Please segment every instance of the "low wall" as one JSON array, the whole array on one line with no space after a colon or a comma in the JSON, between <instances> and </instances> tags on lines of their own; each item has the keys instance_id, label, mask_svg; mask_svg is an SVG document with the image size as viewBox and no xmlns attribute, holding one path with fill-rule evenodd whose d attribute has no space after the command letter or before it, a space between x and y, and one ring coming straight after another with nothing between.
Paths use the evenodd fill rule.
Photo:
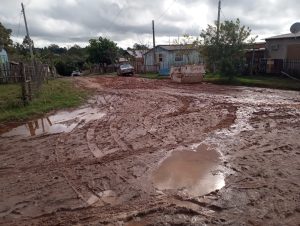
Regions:
<instances>
[{"instance_id":1,"label":"low wall","mask_svg":"<svg viewBox=\"0 0 300 226\"><path fill-rule=\"evenodd\" d=\"M204 65L186 65L184 66L176 67L172 67L171 69L170 76L172 81L180 83L199 83L203 81L203 78L205 74L205 69Z\"/></svg>"}]
</instances>

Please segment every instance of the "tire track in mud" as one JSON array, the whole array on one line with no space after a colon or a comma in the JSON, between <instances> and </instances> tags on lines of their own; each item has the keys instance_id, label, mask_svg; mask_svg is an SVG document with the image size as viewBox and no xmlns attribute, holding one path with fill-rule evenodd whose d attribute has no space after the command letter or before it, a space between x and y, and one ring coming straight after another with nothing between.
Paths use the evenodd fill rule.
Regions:
<instances>
[{"instance_id":1,"label":"tire track in mud","mask_svg":"<svg viewBox=\"0 0 300 226\"><path fill-rule=\"evenodd\" d=\"M177 89L171 84L153 89L148 87L136 89L133 83L128 90L118 77L119 84L114 85L119 89L100 90L89 104L106 112L106 116L76 129L69 134L62 134L48 137L49 147L57 140L56 157L42 166L34 166L22 168L29 173L41 170L41 174L48 170L53 177L58 177L58 183L51 181L52 187L63 188L69 193L73 193L68 197L58 195L57 201L63 205L53 203L54 207L45 213L31 217L20 216L19 220L10 216L3 222L14 225L47 225L82 224L86 225L113 224L125 225L137 221L153 224L167 224L213 225L249 223L247 214L259 216L265 212L260 209L260 204L266 205L269 199L274 201L278 207L269 210L277 213L283 218L285 213L288 220L293 220L296 214L285 205L290 204L291 208L295 208L292 198L297 200L297 196L288 194L284 187L274 183L296 175L287 170L278 168L281 162L295 164L297 155L295 151L296 143L287 137L282 135L283 131L292 133L294 127L300 129L296 114L289 113L291 129L278 128L287 124L285 111L287 108L278 101L264 109L262 100L256 104L251 92L237 91L244 95L237 97L228 95L226 87L216 91L217 95L211 94L218 88L210 86L206 92L203 87L181 86ZM151 179L152 172L158 167L160 162L173 150L181 146L188 149L194 144L205 141L213 143L219 142L221 146L215 148L224 148L224 167L233 170L228 172L227 185L222 189L204 196L191 199L175 191L166 192L158 191L154 188ZM245 127L234 125L244 121L256 130L249 130ZM79 200L69 205L65 204L66 198ZM291 105L290 100L285 103L290 108L297 108L297 103ZM266 171L266 165L271 166L270 161L277 167ZM295 182L289 185L291 190L299 185ZM252 108L256 110L262 109L266 112L250 112ZM272 169L279 175L272 178ZM286 161L289 156L293 156L293 161ZM278 140L272 141L272 136L277 136ZM23 155L20 159L35 155ZM268 193L275 193L273 199ZM39 142L41 138L36 138L34 142ZM280 203L282 197L286 198L284 202ZM269 187L267 181L275 186ZM42 145L40 150L47 150ZM3 173L7 170L3 166ZM282 215L279 209L284 210ZM286 143L282 138L286 137ZM34 194L33 188L30 192Z\"/></svg>"},{"instance_id":2,"label":"tire track in mud","mask_svg":"<svg viewBox=\"0 0 300 226\"><path fill-rule=\"evenodd\" d=\"M86 130L86 138L89 149L91 149L91 142L96 139L96 132L99 127L103 130L103 123L109 123L109 137L116 142L118 149L123 151L116 153L105 153L109 155L100 157L104 159L98 159L93 163L96 164L103 162L109 163L114 161L131 158L137 158L143 164L142 168L146 167L145 172L149 170L143 162L143 158L138 155L145 153L151 152L156 149L152 147L142 150L141 149L133 150L132 148L124 147L122 143L118 142L118 137L122 137L124 133L119 133L119 128L113 126L116 125L124 125L124 116L133 113L128 109L117 109L110 103L108 108L110 117L109 119L105 118L101 120L90 123L90 127L86 129L86 126L80 130ZM97 203L102 198L99 194L90 187L76 179L74 181L74 176L68 176L74 174L72 169L75 164L80 162L80 160L64 165L63 158L59 157L69 149L65 149L69 134L63 134L58 136L57 141L61 143L56 143L55 152L57 165L62 173L66 183L83 202L83 207L76 207L77 211L82 211L82 208L88 208L89 205ZM142 119L143 123L149 123L149 125L158 124L165 124L160 120L180 116L186 112L191 101L189 97L185 98L185 97L170 95L176 99L172 101L172 105L176 104L177 107L169 109L162 108L156 103L155 108L142 114ZM140 177L130 173L123 179L122 184L130 187L130 178L136 178ZM148 207L142 211L133 210L136 216L145 215L152 213L150 207ZM166 153L177 146L177 143L173 144L164 144L166 151ZM139 126L132 121L129 124L128 130L136 130ZM174 204L170 204L169 197L165 196L162 202L169 206ZM159 139L152 134L153 138L159 142L164 143L164 139ZM112 174L116 175L120 174L120 171L111 170ZM83 165L85 163L90 164L91 160L82 162ZM123 108L117 101L116 106ZM165 97L165 102L168 102L169 98ZM98 144L94 142L98 149L99 149ZM121 218L118 214L116 218L117 219ZM155 99L159 95L152 97ZM126 106L129 102L124 102ZM123 94L119 94L116 96L120 96ZM199 110L195 110L192 112L196 112ZM116 113L120 115L116 117ZM143 201L140 205L144 205ZM162 203L158 204L162 207ZM164 210L168 212L168 208ZM117 211L123 210L122 208ZM93 132L91 134L91 128ZM135 160L136 163L139 162Z\"/></svg>"}]
</instances>

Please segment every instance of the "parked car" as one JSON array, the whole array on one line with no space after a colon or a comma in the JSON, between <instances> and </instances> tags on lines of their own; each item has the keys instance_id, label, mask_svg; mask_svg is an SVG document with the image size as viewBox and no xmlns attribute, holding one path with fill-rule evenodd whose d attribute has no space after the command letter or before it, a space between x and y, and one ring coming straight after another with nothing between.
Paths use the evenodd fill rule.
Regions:
<instances>
[{"instance_id":1,"label":"parked car","mask_svg":"<svg viewBox=\"0 0 300 226\"><path fill-rule=\"evenodd\" d=\"M134 75L134 67L128 63L123 64L119 65L117 72L117 73L119 76L126 75Z\"/></svg>"},{"instance_id":2,"label":"parked car","mask_svg":"<svg viewBox=\"0 0 300 226\"><path fill-rule=\"evenodd\" d=\"M77 70L75 71L73 71L71 75L72 77L75 76L80 76L81 74L81 72Z\"/></svg>"}]
</instances>

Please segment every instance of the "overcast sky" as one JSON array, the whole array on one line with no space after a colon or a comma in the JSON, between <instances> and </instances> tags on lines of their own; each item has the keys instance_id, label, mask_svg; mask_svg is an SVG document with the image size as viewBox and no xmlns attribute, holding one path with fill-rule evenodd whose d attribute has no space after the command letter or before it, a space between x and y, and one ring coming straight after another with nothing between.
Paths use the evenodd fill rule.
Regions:
<instances>
[{"instance_id":1,"label":"overcast sky","mask_svg":"<svg viewBox=\"0 0 300 226\"><path fill-rule=\"evenodd\" d=\"M30 34L36 46L41 47L54 43L69 47L75 43L83 46L87 44L89 39L101 36L107 37L116 42L120 47L127 48L135 43L152 44L152 33L151 22L154 18L156 25L156 44L171 44L175 38L185 33L197 36L201 30L206 28L207 24L211 24L217 19L217 8L218 0L23 0L26 12ZM241 23L250 27L253 35L258 35L258 41L266 37L280 34L289 33L290 26L295 22L300 22L300 0L222 0L221 20L240 18ZM21 14L21 0L0 0L0 21L8 28L13 29L13 41L21 41L25 35L24 23Z\"/></svg>"}]
</instances>

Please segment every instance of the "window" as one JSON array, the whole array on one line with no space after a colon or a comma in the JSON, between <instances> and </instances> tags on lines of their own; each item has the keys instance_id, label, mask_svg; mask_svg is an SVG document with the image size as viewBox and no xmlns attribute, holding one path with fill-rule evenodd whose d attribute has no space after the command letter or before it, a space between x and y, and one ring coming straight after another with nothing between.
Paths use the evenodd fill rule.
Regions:
<instances>
[{"instance_id":1,"label":"window","mask_svg":"<svg viewBox=\"0 0 300 226\"><path fill-rule=\"evenodd\" d=\"M163 62L163 54L160 53L159 56L159 62Z\"/></svg>"},{"instance_id":2,"label":"window","mask_svg":"<svg viewBox=\"0 0 300 226\"><path fill-rule=\"evenodd\" d=\"M276 51L279 50L280 46L281 45L277 44L275 45L271 45L271 49L272 51Z\"/></svg>"},{"instance_id":3,"label":"window","mask_svg":"<svg viewBox=\"0 0 300 226\"><path fill-rule=\"evenodd\" d=\"M178 61L183 61L183 54L179 53L176 53L175 57L175 61L180 62Z\"/></svg>"}]
</instances>

